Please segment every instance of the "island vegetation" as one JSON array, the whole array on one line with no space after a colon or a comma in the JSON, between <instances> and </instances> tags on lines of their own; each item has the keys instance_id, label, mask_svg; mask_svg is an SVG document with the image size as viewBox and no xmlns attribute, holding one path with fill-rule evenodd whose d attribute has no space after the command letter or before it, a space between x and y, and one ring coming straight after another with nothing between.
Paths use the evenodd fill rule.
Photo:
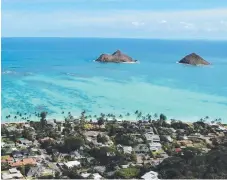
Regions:
<instances>
[{"instance_id":1,"label":"island vegetation","mask_svg":"<svg viewBox=\"0 0 227 180\"><path fill-rule=\"evenodd\" d=\"M125 54L124 54L119 50L118 50L111 55L107 54L103 54L99 56L99 58L94 61L101 62L110 63L108 62L116 63L134 63L138 60L133 60L132 58Z\"/></svg>"}]
</instances>

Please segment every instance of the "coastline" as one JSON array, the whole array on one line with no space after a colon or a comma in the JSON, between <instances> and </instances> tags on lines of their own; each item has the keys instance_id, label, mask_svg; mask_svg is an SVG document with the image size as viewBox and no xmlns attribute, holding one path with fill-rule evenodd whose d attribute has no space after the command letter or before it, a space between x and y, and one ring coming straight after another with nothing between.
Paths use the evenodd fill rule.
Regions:
<instances>
[{"instance_id":1,"label":"coastline","mask_svg":"<svg viewBox=\"0 0 227 180\"><path fill-rule=\"evenodd\" d=\"M16 119L11 119L1 120L1 124L13 124L26 123L28 120L31 121L37 122L40 121L40 117L34 116L34 114L31 118L24 120L20 119L14 120ZM167 119L166 121L167 123L171 123L171 120L181 121L185 123L191 123L199 121L202 118L206 118L204 117L199 117L195 116L191 118L179 118L181 117L175 118L171 116L168 116L168 114L165 115L167 115ZM132 115L128 116L123 116L122 118L118 117L115 117L116 120L120 122L122 121L135 122L140 120L144 121L140 118L136 118L138 117ZM65 118L68 116L63 116L63 114L59 115L55 114L49 115L47 115L47 121L50 120L65 121ZM95 118L93 114L91 118L88 117L86 120L88 123L91 119L92 121L93 122L97 122L97 118L101 116L99 115L98 114ZM218 119L209 117L209 119L206 119L205 122L209 124L215 119ZM108 121L114 120L114 118L110 117L106 117L104 118ZM223 120L222 118L221 124L227 124L227 123L224 118ZM79 119L80 115L75 115L73 116L75 119ZM155 120L159 119L159 115L156 119L152 116L151 120ZM90 115L88 114L87 114L88 116ZM144 120L147 121L149 120ZM8 120L10 121L7 121Z\"/></svg>"}]
</instances>

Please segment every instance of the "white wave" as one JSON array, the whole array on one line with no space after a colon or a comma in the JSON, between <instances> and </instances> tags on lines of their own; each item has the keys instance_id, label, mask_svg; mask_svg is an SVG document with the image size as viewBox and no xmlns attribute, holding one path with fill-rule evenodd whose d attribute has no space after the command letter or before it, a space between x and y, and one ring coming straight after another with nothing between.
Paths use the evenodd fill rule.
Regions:
<instances>
[{"instance_id":1,"label":"white wave","mask_svg":"<svg viewBox=\"0 0 227 180\"><path fill-rule=\"evenodd\" d=\"M138 61L134 62L123 62L121 63L130 64L140 64L140 62Z\"/></svg>"},{"instance_id":2,"label":"white wave","mask_svg":"<svg viewBox=\"0 0 227 180\"><path fill-rule=\"evenodd\" d=\"M16 72L14 71L3 71L2 74L16 74Z\"/></svg>"}]
</instances>

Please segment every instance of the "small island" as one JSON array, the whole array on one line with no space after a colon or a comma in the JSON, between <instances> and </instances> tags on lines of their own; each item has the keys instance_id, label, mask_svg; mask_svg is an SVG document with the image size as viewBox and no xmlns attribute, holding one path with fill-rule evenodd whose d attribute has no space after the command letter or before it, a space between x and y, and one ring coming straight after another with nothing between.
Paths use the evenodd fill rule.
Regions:
<instances>
[{"instance_id":1,"label":"small island","mask_svg":"<svg viewBox=\"0 0 227 180\"><path fill-rule=\"evenodd\" d=\"M120 63L133 63L137 62L137 60L133 60L132 58L127 55L123 54L120 50L118 50L111 55L107 54L103 54L99 56L99 58L94 61L101 62L105 62Z\"/></svg>"},{"instance_id":2,"label":"small island","mask_svg":"<svg viewBox=\"0 0 227 180\"><path fill-rule=\"evenodd\" d=\"M201 57L195 53L192 53L186 56L178 62L184 64L197 65L210 65L210 63L205 60Z\"/></svg>"}]
</instances>

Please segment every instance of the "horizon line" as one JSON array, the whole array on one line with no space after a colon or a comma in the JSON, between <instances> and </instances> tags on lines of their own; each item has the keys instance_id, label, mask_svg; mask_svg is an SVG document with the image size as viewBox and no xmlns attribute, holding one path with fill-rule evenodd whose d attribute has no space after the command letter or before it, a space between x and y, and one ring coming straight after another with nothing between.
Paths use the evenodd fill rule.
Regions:
<instances>
[{"instance_id":1,"label":"horizon line","mask_svg":"<svg viewBox=\"0 0 227 180\"><path fill-rule=\"evenodd\" d=\"M213 39L197 38L166 38L153 38L137 37L91 37L87 36L81 37L73 36L69 37L65 36L24 36L26 37L20 36L1 36L1 39L5 38L57 38L68 39L72 38L79 39L110 39L130 39L147 40L170 40L187 41L227 41L227 39Z\"/></svg>"}]
</instances>

